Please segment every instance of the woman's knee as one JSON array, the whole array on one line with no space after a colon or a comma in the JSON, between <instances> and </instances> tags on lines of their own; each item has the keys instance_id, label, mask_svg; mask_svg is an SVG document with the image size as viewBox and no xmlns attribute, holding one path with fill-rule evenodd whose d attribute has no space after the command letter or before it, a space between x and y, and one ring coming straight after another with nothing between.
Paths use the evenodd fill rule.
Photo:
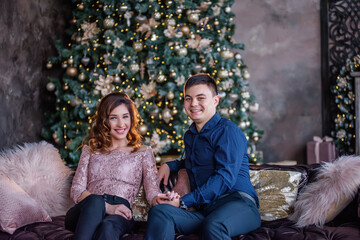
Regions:
<instances>
[{"instance_id":1,"label":"woman's knee","mask_svg":"<svg viewBox=\"0 0 360 240\"><path fill-rule=\"evenodd\" d=\"M82 201L84 201L84 205L87 207L95 208L100 209L105 209L105 202L104 198L100 195L91 194Z\"/></svg>"}]
</instances>

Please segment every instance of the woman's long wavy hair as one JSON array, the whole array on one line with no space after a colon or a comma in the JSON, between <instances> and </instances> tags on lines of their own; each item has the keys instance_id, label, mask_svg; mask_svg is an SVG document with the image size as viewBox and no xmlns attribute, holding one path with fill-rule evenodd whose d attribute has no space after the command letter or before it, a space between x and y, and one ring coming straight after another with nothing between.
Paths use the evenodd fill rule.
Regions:
<instances>
[{"instance_id":1,"label":"woman's long wavy hair","mask_svg":"<svg viewBox=\"0 0 360 240\"><path fill-rule=\"evenodd\" d=\"M88 138L87 143L90 148L93 152L97 151L103 153L109 152L109 149L111 145L110 129L109 118L110 113L117 107L122 104L126 106L130 114L131 120L131 124L130 129L127 135L128 145L134 148L133 152L137 151L141 145L142 137L138 131L138 117L137 119L138 112L132 100L124 93L117 92L113 92L105 96L100 102L97 109L97 113L93 117L93 122Z\"/></svg>"}]
</instances>

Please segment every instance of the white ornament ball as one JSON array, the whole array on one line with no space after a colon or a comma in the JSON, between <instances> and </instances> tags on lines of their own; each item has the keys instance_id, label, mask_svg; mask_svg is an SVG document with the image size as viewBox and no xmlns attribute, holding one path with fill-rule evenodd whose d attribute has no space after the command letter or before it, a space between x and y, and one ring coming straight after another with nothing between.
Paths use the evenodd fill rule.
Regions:
<instances>
[{"instance_id":1,"label":"white ornament ball","mask_svg":"<svg viewBox=\"0 0 360 240\"><path fill-rule=\"evenodd\" d=\"M143 44L141 42L137 41L133 43L133 49L137 52L139 52L143 50Z\"/></svg>"},{"instance_id":2,"label":"white ornament ball","mask_svg":"<svg viewBox=\"0 0 360 240\"><path fill-rule=\"evenodd\" d=\"M82 82L86 80L86 76L83 72L78 75L78 80Z\"/></svg>"},{"instance_id":3,"label":"white ornament ball","mask_svg":"<svg viewBox=\"0 0 360 240\"><path fill-rule=\"evenodd\" d=\"M147 133L148 129L146 125L142 124L139 126L139 132L141 135L145 135Z\"/></svg>"},{"instance_id":4,"label":"white ornament ball","mask_svg":"<svg viewBox=\"0 0 360 240\"><path fill-rule=\"evenodd\" d=\"M245 129L246 125L246 123L244 122L240 122L239 126L241 129Z\"/></svg>"},{"instance_id":5,"label":"white ornament ball","mask_svg":"<svg viewBox=\"0 0 360 240\"><path fill-rule=\"evenodd\" d=\"M230 13L231 11L231 7L227 6L225 9L226 14L227 13Z\"/></svg>"},{"instance_id":6,"label":"white ornament ball","mask_svg":"<svg viewBox=\"0 0 360 240\"><path fill-rule=\"evenodd\" d=\"M173 92L171 90L167 95L167 99L169 100L173 100L175 96Z\"/></svg>"},{"instance_id":7,"label":"white ornament ball","mask_svg":"<svg viewBox=\"0 0 360 240\"><path fill-rule=\"evenodd\" d=\"M197 23L199 20L199 15L195 12L191 12L191 13L187 15L187 18L189 22L193 23Z\"/></svg>"},{"instance_id":8,"label":"white ornament ball","mask_svg":"<svg viewBox=\"0 0 360 240\"><path fill-rule=\"evenodd\" d=\"M116 74L114 78L114 82L117 83L119 83L121 80L120 76L117 74Z\"/></svg>"},{"instance_id":9,"label":"white ornament ball","mask_svg":"<svg viewBox=\"0 0 360 240\"><path fill-rule=\"evenodd\" d=\"M109 17L108 17L104 19L103 24L106 29L109 29L113 27L115 23L115 20L113 18Z\"/></svg>"},{"instance_id":10,"label":"white ornament ball","mask_svg":"<svg viewBox=\"0 0 360 240\"><path fill-rule=\"evenodd\" d=\"M47 82L46 89L50 92L51 92L55 90L55 84L51 82L49 82L48 84Z\"/></svg>"},{"instance_id":11,"label":"white ornament ball","mask_svg":"<svg viewBox=\"0 0 360 240\"><path fill-rule=\"evenodd\" d=\"M188 51L186 47L180 47L177 52L179 56L186 56L188 53Z\"/></svg>"},{"instance_id":12,"label":"white ornament ball","mask_svg":"<svg viewBox=\"0 0 360 240\"><path fill-rule=\"evenodd\" d=\"M169 123L170 120L172 115L171 116L171 111L167 108L165 108L162 112L162 116L163 120L167 123Z\"/></svg>"},{"instance_id":13,"label":"white ornament ball","mask_svg":"<svg viewBox=\"0 0 360 240\"><path fill-rule=\"evenodd\" d=\"M219 70L219 71L217 75L220 79L224 79L228 77L228 71L226 69L223 69Z\"/></svg>"},{"instance_id":14,"label":"white ornament ball","mask_svg":"<svg viewBox=\"0 0 360 240\"><path fill-rule=\"evenodd\" d=\"M130 65L130 70L135 74L139 72L140 68L139 64L138 64L135 62Z\"/></svg>"},{"instance_id":15,"label":"white ornament ball","mask_svg":"<svg viewBox=\"0 0 360 240\"><path fill-rule=\"evenodd\" d=\"M250 73L246 70L245 70L243 75L244 79L248 80L250 77Z\"/></svg>"}]
</instances>

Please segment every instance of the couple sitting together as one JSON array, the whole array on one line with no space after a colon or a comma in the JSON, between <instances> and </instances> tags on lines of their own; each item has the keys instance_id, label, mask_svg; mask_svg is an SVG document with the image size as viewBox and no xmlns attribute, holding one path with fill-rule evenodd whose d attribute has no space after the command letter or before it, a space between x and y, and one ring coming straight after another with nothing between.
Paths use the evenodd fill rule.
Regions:
<instances>
[{"instance_id":1,"label":"couple sitting together","mask_svg":"<svg viewBox=\"0 0 360 240\"><path fill-rule=\"evenodd\" d=\"M130 205L134 200L142 180L144 185L147 200L152 207L149 212L145 239L160 239L171 240L175 238L175 233L186 234L198 232L201 239L229 239L233 236L246 233L259 227L261 223L258 209L259 203L256 193L250 181L246 138L236 124L219 116L216 110L219 100L216 82L207 74L192 75L186 82L184 89L184 109L193 122L184 135L185 151L182 159L164 163L157 172L151 148L141 144L141 137L137 130L138 122L137 117L138 113L132 100L125 93L115 92L104 97L100 103L86 143L83 148L79 163L71 186L71 196L76 204L66 213L65 227L75 233L74 239L119 239L125 232L130 232L134 224ZM175 192L160 193L159 181L163 180L166 186L171 171L176 171L185 167L190 182L191 192L181 197Z\"/></svg>"}]
</instances>

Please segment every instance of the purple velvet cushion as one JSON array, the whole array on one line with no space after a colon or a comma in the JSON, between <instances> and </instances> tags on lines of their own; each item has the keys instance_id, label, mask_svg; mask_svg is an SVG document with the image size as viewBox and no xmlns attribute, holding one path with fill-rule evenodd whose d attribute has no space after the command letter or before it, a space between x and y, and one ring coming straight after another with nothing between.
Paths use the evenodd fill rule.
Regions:
<instances>
[{"instance_id":1,"label":"purple velvet cushion","mask_svg":"<svg viewBox=\"0 0 360 240\"><path fill-rule=\"evenodd\" d=\"M6 176L0 174L0 220L1 230L7 232L11 234L18 228L31 223L38 222L44 222L51 221L51 219L46 211L33 199L18 185L13 181Z\"/></svg>"}]
</instances>

